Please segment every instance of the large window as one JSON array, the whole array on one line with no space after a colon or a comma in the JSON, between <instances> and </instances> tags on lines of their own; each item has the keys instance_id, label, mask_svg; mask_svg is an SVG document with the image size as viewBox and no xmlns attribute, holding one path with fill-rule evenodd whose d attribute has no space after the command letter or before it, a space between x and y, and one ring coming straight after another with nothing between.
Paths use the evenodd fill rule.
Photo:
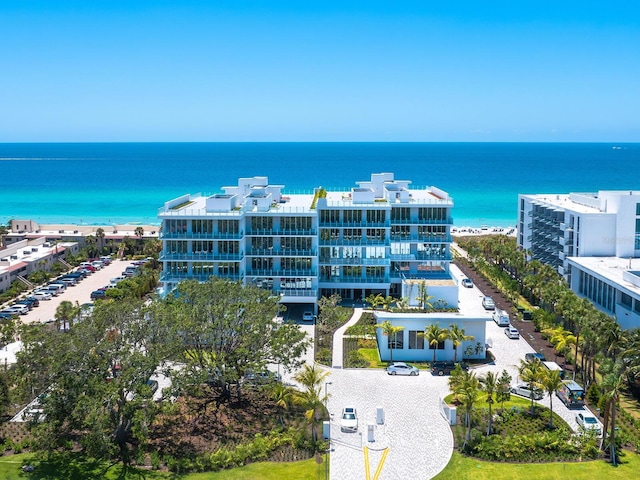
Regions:
<instances>
[{"instance_id":1,"label":"large window","mask_svg":"<svg viewBox=\"0 0 640 480\"><path fill-rule=\"evenodd\" d=\"M435 349L440 350L444 350L445 348L445 343L444 341L440 341L437 345L438 346L435 346L430 343L429 344L429 349L431 350Z\"/></svg>"},{"instance_id":2,"label":"large window","mask_svg":"<svg viewBox=\"0 0 640 480\"><path fill-rule=\"evenodd\" d=\"M634 248L636 250L640 250L640 219L636 219L635 237Z\"/></svg>"},{"instance_id":3,"label":"large window","mask_svg":"<svg viewBox=\"0 0 640 480\"><path fill-rule=\"evenodd\" d=\"M399 331L394 334L388 336L388 348L391 349L402 349L404 348L404 344L403 331Z\"/></svg>"},{"instance_id":4,"label":"large window","mask_svg":"<svg viewBox=\"0 0 640 480\"><path fill-rule=\"evenodd\" d=\"M424 349L424 332L420 331L409 331L409 349Z\"/></svg>"}]
</instances>

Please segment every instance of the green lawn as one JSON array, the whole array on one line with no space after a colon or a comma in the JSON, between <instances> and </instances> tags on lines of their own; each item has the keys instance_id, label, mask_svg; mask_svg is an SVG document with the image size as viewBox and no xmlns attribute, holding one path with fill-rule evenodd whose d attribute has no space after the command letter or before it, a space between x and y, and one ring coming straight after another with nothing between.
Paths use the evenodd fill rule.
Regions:
<instances>
[{"instance_id":1,"label":"green lawn","mask_svg":"<svg viewBox=\"0 0 640 480\"><path fill-rule=\"evenodd\" d=\"M640 470L640 456L626 452L621 465L614 467L602 460L583 462L566 462L531 464L518 464L483 462L473 458L465 457L455 451L448 465L434 480L462 480L466 479L481 480L510 480L524 478L534 480L589 480L606 478L608 480L626 480L637 477Z\"/></svg>"},{"instance_id":2,"label":"green lawn","mask_svg":"<svg viewBox=\"0 0 640 480\"><path fill-rule=\"evenodd\" d=\"M21 466L30 462L33 457L30 453L0 457L0 479L5 480L45 479L70 480L87 480L91 479L120 480L163 480L168 479L183 480L276 480L287 478L305 480L315 480L319 478L324 478L325 464L318 464L314 458L304 461L287 463L261 462L242 467L219 472L197 473L180 475L164 472L131 469L127 475L123 477L121 466L115 466L107 470L108 464L104 463L93 463L80 461L75 457L69 456L57 462L44 464L35 472L29 474L21 472Z\"/></svg>"}]
</instances>

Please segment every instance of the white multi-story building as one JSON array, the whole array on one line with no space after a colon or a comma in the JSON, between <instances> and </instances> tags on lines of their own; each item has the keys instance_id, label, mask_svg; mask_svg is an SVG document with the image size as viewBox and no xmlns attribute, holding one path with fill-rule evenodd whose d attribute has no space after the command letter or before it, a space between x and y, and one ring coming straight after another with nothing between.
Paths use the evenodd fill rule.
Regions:
<instances>
[{"instance_id":1,"label":"white multi-story building","mask_svg":"<svg viewBox=\"0 0 640 480\"><path fill-rule=\"evenodd\" d=\"M456 285L449 273L453 198L439 188L410 189L411 181L395 180L392 173L372 174L369 181L356 182L358 186L342 192L315 188L312 193L283 195L283 185L270 185L267 177L240 178L237 186L222 188L223 193L207 196L185 195L165 203L160 210L163 272L161 279L166 293L184 279L206 280L211 276L237 280L270 290L281 298L281 303L315 305L320 297L338 293L343 299L357 301L377 293L399 297L411 289L407 283L415 280Z\"/></svg>"},{"instance_id":2,"label":"white multi-story building","mask_svg":"<svg viewBox=\"0 0 640 480\"><path fill-rule=\"evenodd\" d=\"M532 257L555 267L564 277L574 292L589 299L601 310L616 317L621 326L628 328L640 326L640 285L637 260L640 256L640 191L627 191L602 191L594 193L519 195L518 245L531 253Z\"/></svg>"}]
</instances>

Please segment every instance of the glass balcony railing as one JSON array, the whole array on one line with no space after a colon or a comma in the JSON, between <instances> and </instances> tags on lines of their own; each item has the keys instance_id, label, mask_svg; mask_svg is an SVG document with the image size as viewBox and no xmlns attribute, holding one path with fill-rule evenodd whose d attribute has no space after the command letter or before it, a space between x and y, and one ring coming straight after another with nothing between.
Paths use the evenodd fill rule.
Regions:
<instances>
[{"instance_id":1,"label":"glass balcony railing","mask_svg":"<svg viewBox=\"0 0 640 480\"><path fill-rule=\"evenodd\" d=\"M318 262L322 265L357 265L380 266L386 266L390 265L390 258L320 258Z\"/></svg>"},{"instance_id":2,"label":"glass balcony railing","mask_svg":"<svg viewBox=\"0 0 640 480\"><path fill-rule=\"evenodd\" d=\"M208 232L197 233L195 232L172 232L160 231L159 238L163 240L188 240L192 239L199 240L236 240L244 238L244 232L218 232L214 233Z\"/></svg>"},{"instance_id":3,"label":"glass balcony railing","mask_svg":"<svg viewBox=\"0 0 640 480\"><path fill-rule=\"evenodd\" d=\"M326 276L324 275L319 278L319 282L338 283L347 283L368 284L372 284L389 283L389 275L379 276Z\"/></svg>"},{"instance_id":4,"label":"glass balcony railing","mask_svg":"<svg viewBox=\"0 0 640 480\"><path fill-rule=\"evenodd\" d=\"M193 253L189 254L175 253L162 253L159 257L159 261L186 261L195 262L218 261L241 261L244 257L244 253Z\"/></svg>"},{"instance_id":5,"label":"glass balcony railing","mask_svg":"<svg viewBox=\"0 0 640 480\"><path fill-rule=\"evenodd\" d=\"M191 274L181 273L163 272L160 276L160 281L164 282L177 283L186 280L196 280L200 282L204 282L208 281L212 277L217 277L235 281L240 280L244 277L240 274L226 274L222 273L216 274Z\"/></svg>"}]
</instances>

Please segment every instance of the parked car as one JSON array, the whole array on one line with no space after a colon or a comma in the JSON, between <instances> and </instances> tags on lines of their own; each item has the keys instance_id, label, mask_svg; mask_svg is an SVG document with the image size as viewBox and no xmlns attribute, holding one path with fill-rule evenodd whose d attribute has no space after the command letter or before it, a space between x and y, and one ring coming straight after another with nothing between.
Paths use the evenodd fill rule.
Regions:
<instances>
[{"instance_id":1,"label":"parked car","mask_svg":"<svg viewBox=\"0 0 640 480\"><path fill-rule=\"evenodd\" d=\"M526 354L525 355L525 361L530 362L536 361L537 360L541 362L547 361L544 355L540 353L528 353Z\"/></svg>"},{"instance_id":2,"label":"parked car","mask_svg":"<svg viewBox=\"0 0 640 480\"><path fill-rule=\"evenodd\" d=\"M586 430L594 430L599 437L602 433L602 427L600 423L596 417L591 414L587 412L581 412L576 415L576 421L578 425Z\"/></svg>"},{"instance_id":3,"label":"parked car","mask_svg":"<svg viewBox=\"0 0 640 480\"><path fill-rule=\"evenodd\" d=\"M346 407L342 409L341 426L341 430L344 431L357 432L358 428L358 423L357 412L354 407Z\"/></svg>"},{"instance_id":4,"label":"parked car","mask_svg":"<svg viewBox=\"0 0 640 480\"><path fill-rule=\"evenodd\" d=\"M517 329L511 325L504 329L505 334L508 338L513 339L519 339L519 333Z\"/></svg>"},{"instance_id":5,"label":"parked car","mask_svg":"<svg viewBox=\"0 0 640 480\"><path fill-rule=\"evenodd\" d=\"M33 296L38 299L41 300L51 300L52 296L53 296L52 293L42 290L37 290L33 292Z\"/></svg>"},{"instance_id":6,"label":"parked car","mask_svg":"<svg viewBox=\"0 0 640 480\"><path fill-rule=\"evenodd\" d=\"M33 296L29 296L16 302L18 304L25 304L31 307L29 308L38 307L39 305L39 300Z\"/></svg>"},{"instance_id":7,"label":"parked car","mask_svg":"<svg viewBox=\"0 0 640 480\"><path fill-rule=\"evenodd\" d=\"M408 364L404 362L395 362L387 366L386 370L389 375L402 375L415 376L419 375L419 370L414 366Z\"/></svg>"},{"instance_id":8,"label":"parked car","mask_svg":"<svg viewBox=\"0 0 640 480\"><path fill-rule=\"evenodd\" d=\"M474 285L471 279L467 278L463 278L461 282L462 286L468 288L473 288Z\"/></svg>"},{"instance_id":9,"label":"parked car","mask_svg":"<svg viewBox=\"0 0 640 480\"><path fill-rule=\"evenodd\" d=\"M315 317L312 311L305 311L302 315L302 320L305 321L314 321Z\"/></svg>"},{"instance_id":10,"label":"parked car","mask_svg":"<svg viewBox=\"0 0 640 480\"><path fill-rule=\"evenodd\" d=\"M483 306L485 310L494 310L495 308L495 303L492 297L486 296L484 296L482 302L482 306Z\"/></svg>"},{"instance_id":11,"label":"parked car","mask_svg":"<svg viewBox=\"0 0 640 480\"><path fill-rule=\"evenodd\" d=\"M0 311L0 320L7 320L15 317L18 314L9 313L3 312L5 311Z\"/></svg>"},{"instance_id":12,"label":"parked car","mask_svg":"<svg viewBox=\"0 0 640 480\"><path fill-rule=\"evenodd\" d=\"M99 289L92 292L91 291L90 298L93 300L102 299L106 298L106 289Z\"/></svg>"},{"instance_id":13,"label":"parked car","mask_svg":"<svg viewBox=\"0 0 640 480\"><path fill-rule=\"evenodd\" d=\"M71 277L63 276L65 277L60 277L59 280L61 282L68 286L74 286L77 284L78 280L79 279Z\"/></svg>"},{"instance_id":14,"label":"parked car","mask_svg":"<svg viewBox=\"0 0 640 480\"><path fill-rule=\"evenodd\" d=\"M15 304L12 305L2 310L2 313L7 313L11 314L24 315L28 314L30 309L27 305Z\"/></svg>"},{"instance_id":15,"label":"parked car","mask_svg":"<svg viewBox=\"0 0 640 480\"><path fill-rule=\"evenodd\" d=\"M530 399L531 399L531 390L528 384L524 383L511 387L510 391L514 394ZM543 397L543 392L539 389L533 389L533 397L536 401Z\"/></svg>"},{"instance_id":16,"label":"parked car","mask_svg":"<svg viewBox=\"0 0 640 480\"><path fill-rule=\"evenodd\" d=\"M457 363L451 362L441 361L433 362L431 366L431 371L432 375L439 375L437 376L449 375L454 369ZM462 362L458 362L463 370L468 370L468 366Z\"/></svg>"}]
</instances>

